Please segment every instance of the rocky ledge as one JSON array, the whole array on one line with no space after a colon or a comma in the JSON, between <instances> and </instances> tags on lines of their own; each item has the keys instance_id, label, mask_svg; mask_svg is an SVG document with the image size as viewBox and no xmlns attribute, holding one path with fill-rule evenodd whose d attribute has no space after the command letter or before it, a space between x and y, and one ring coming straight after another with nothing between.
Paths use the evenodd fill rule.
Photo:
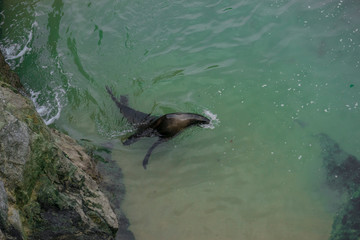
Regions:
<instances>
[{"instance_id":1,"label":"rocky ledge","mask_svg":"<svg viewBox=\"0 0 360 240\"><path fill-rule=\"evenodd\" d=\"M25 96L25 91L22 86L17 75L11 71L0 53L0 207L0 240L5 239L114 239L119 227L119 219L114 212L110 202L100 188L100 177L94 160L87 154L84 149L68 136L46 126L36 111L32 102Z\"/></svg>"}]
</instances>

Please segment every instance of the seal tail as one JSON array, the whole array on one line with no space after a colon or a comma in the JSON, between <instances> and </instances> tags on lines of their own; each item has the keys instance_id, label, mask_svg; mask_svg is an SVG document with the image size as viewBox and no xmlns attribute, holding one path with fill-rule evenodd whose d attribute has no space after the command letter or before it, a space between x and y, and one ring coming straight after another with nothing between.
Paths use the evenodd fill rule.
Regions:
<instances>
[{"instance_id":1,"label":"seal tail","mask_svg":"<svg viewBox=\"0 0 360 240\"><path fill-rule=\"evenodd\" d=\"M123 105L128 106L128 97L123 95L120 96L120 101Z\"/></svg>"},{"instance_id":2,"label":"seal tail","mask_svg":"<svg viewBox=\"0 0 360 240\"><path fill-rule=\"evenodd\" d=\"M123 95L120 96L120 101L115 97L111 89L107 86L106 85L106 89L109 94L114 102L116 103L119 108L123 107L120 105L128 106L128 97Z\"/></svg>"},{"instance_id":3,"label":"seal tail","mask_svg":"<svg viewBox=\"0 0 360 240\"><path fill-rule=\"evenodd\" d=\"M113 101L117 104L118 103L120 103L116 97L114 95L111 89L107 86L105 87L107 91L111 97Z\"/></svg>"},{"instance_id":4,"label":"seal tail","mask_svg":"<svg viewBox=\"0 0 360 240\"><path fill-rule=\"evenodd\" d=\"M111 89L107 86L106 87L107 91L111 97L111 98L116 104L120 111L127 120L132 124L143 124L154 119L155 118L149 115L151 114L147 114L136 110L128 106L128 100L126 96L122 96L120 97L120 101L115 97Z\"/></svg>"}]
</instances>

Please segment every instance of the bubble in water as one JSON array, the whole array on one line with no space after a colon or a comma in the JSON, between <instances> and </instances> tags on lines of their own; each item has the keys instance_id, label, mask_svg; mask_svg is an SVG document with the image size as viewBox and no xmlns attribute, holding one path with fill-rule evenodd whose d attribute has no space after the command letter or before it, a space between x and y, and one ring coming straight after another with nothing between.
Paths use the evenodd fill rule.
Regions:
<instances>
[{"instance_id":1,"label":"bubble in water","mask_svg":"<svg viewBox=\"0 0 360 240\"><path fill-rule=\"evenodd\" d=\"M210 120L210 124L202 126L205 128L214 129L216 125L217 125L221 122L220 121L217 117L217 114L215 114L211 112L208 110L204 110L203 112L207 118L208 117Z\"/></svg>"}]
</instances>

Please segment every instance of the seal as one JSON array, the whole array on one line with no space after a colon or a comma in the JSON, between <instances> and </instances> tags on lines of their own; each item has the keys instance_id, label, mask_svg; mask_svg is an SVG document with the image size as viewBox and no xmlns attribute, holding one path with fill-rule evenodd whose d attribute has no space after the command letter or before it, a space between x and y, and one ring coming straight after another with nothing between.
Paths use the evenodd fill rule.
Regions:
<instances>
[{"instance_id":1,"label":"seal","mask_svg":"<svg viewBox=\"0 0 360 240\"><path fill-rule=\"evenodd\" d=\"M138 111L128 106L128 98L121 95L120 100L115 97L111 89L107 85L106 88L107 91L119 109L122 114L127 120L131 124L137 129L135 133L128 137L123 143L125 145L129 145L144 137L159 137L148 150L143 161L143 166L145 170L152 152L159 144L165 142L179 134L183 130L191 126L209 124L210 120L202 115L194 113L183 113L179 112L166 114L161 116L155 116Z\"/></svg>"}]
</instances>

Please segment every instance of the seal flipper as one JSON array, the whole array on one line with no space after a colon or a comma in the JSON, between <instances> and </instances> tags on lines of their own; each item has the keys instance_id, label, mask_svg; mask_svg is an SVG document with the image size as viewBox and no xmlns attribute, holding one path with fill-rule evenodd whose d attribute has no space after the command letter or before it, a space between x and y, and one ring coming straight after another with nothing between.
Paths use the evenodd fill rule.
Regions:
<instances>
[{"instance_id":1,"label":"seal flipper","mask_svg":"<svg viewBox=\"0 0 360 240\"><path fill-rule=\"evenodd\" d=\"M146 166L148 163L149 158L153 150L160 144L168 140L168 139L159 138L148 150L143 161L143 166L145 170L146 168Z\"/></svg>"},{"instance_id":2,"label":"seal flipper","mask_svg":"<svg viewBox=\"0 0 360 240\"><path fill-rule=\"evenodd\" d=\"M135 134L133 135L132 135L123 142L123 145L127 146L132 144L138 141L141 137L140 137Z\"/></svg>"},{"instance_id":3,"label":"seal flipper","mask_svg":"<svg viewBox=\"0 0 360 240\"><path fill-rule=\"evenodd\" d=\"M147 126L149 125L144 124L144 126L140 126L136 132L128 137L123 143L124 145L128 145L132 144L136 142L140 139L144 137L151 137L156 136L156 132L151 128Z\"/></svg>"},{"instance_id":4,"label":"seal flipper","mask_svg":"<svg viewBox=\"0 0 360 240\"><path fill-rule=\"evenodd\" d=\"M149 114L144 113L131 108L127 106L127 99L125 96L121 96L120 102L116 97L115 97L111 90L107 85L106 89L109 94L114 102L115 102L120 111L127 120L129 123L134 124L142 125L147 123L154 119L156 117L154 117Z\"/></svg>"}]
</instances>

